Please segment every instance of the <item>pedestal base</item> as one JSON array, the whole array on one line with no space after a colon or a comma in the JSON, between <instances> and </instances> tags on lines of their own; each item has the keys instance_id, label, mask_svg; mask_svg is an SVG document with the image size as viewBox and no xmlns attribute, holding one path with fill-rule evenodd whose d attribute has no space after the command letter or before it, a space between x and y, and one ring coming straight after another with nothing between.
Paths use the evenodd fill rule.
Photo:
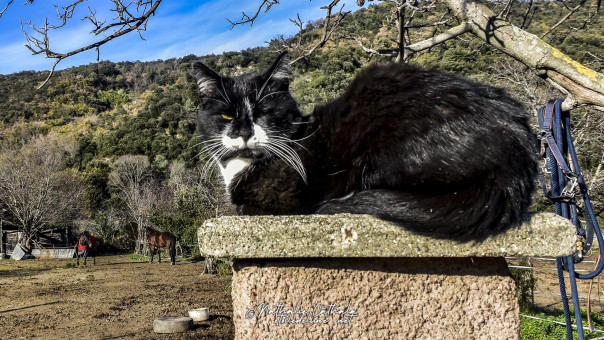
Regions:
<instances>
[{"instance_id":1,"label":"pedestal base","mask_svg":"<svg viewBox=\"0 0 604 340\"><path fill-rule=\"evenodd\" d=\"M307 339L334 339L338 338L365 339L487 339L519 339L520 328L519 309L515 293L515 285L503 258L341 258L315 259L235 259L232 287L236 339L293 339L301 337Z\"/></svg>"}]
</instances>

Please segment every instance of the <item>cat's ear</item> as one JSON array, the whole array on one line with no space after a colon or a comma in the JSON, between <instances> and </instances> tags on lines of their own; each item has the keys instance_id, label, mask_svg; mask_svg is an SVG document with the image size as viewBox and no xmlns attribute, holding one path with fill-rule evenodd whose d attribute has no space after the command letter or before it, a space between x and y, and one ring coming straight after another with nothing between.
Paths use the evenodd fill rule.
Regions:
<instances>
[{"instance_id":1,"label":"cat's ear","mask_svg":"<svg viewBox=\"0 0 604 340\"><path fill-rule=\"evenodd\" d=\"M199 94L203 97L211 96L216 90L220 79L220 76L205 65L199 61L195 61L192 65L193 71L197 81L198 90Z\"/></svg>"},{"instance_id":2,"label":"cat's ear","mask_svg":"<svg viewBox=\"0 0 604 340\"><path fill-rule=\"evenodd\" d=\"M290 60L288 52L282 52L277 58L273 64L266 73L267 78L266 80L267 82L271 80L279 82L284 82L289 85L289 79L291 75L291 70L289 62Z\"/></svg>"}]
</instances>

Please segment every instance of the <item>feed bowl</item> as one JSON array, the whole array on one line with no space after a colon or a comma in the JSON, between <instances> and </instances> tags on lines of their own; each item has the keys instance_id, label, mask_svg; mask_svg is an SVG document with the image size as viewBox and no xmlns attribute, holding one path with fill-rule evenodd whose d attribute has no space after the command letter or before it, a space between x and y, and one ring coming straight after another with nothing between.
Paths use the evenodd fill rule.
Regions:
<instances>
[{"instance_id":1,"label":"feed bowl","mask_svg":"<svg viewBox=\"0 0 604 340\"><path fill-rule=\"evenodd\" d=\"M204 321L209 319L209 309L207 308L197 308L199 309L194 309L189 311L189 317L193 319L193 321Z\"/></svg>"}]
</instances>

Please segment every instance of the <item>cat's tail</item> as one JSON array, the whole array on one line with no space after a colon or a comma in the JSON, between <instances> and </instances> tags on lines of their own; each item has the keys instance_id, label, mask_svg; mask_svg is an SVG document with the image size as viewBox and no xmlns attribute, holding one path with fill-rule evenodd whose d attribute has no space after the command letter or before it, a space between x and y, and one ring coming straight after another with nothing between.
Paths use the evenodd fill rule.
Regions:
<instances>
[{"instance_id":1,"label":"cat's tail","mask_svg":"<svg viewBox=\"0 0 604 340\"><path fill-rule=\"evenodd\" d=\"M509 183L502 183L494 176L488 175L482 180L475 183L446 188L417 188L412 191L400 191L389 189L381 189L361 191L344 198L323 202L316 213L330 214L346 212L371 215L394 222L404 228L418 233L440 238L471 239L481 239L504 231L518 224L528 208L534 184L531 180L518 177Z\"/></svg>"}]
</instances>

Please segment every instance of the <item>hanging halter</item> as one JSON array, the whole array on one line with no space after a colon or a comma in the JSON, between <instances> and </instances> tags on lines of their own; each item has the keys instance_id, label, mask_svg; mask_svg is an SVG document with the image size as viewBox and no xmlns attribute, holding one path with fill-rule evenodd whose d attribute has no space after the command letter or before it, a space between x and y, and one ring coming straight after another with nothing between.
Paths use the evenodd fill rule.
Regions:
<instances>
[{"instance_id":1,"label":"hanging halter","mask_svg":"<svg viewBox=\"0 0 604 340\"><path fill-rule=\"evenodd\" d=\"M543 145L543 165L540 180L545 195L554 202L557 214L572 221L575 226L577 234L577 251L573 256L557 257L559 283L566 320L567 338L573 339L569 305L564 278L564 271L568 271L577 326L578 336L580 340L584 339L582 321L576 279L590 280L594 278L601 273L604 268L604 261L599 261L594 271L587 274L579 274L575 272L574 264L582 261L584 256L591 248L594 234L598 241L600 256L604 245L602 234L588 196L587 188L581 172L570 129L570 114L561 110L562 99L548 101L546 106L539 109L538 114L540 128L539 135ZM576 194L578 187L583 203L583 209L577 205ZM549 175L551 190L547 189L545 175ZM579 218L579 212L584 217L586 226L584 228Z\"/></svg>"}]
</instances>

